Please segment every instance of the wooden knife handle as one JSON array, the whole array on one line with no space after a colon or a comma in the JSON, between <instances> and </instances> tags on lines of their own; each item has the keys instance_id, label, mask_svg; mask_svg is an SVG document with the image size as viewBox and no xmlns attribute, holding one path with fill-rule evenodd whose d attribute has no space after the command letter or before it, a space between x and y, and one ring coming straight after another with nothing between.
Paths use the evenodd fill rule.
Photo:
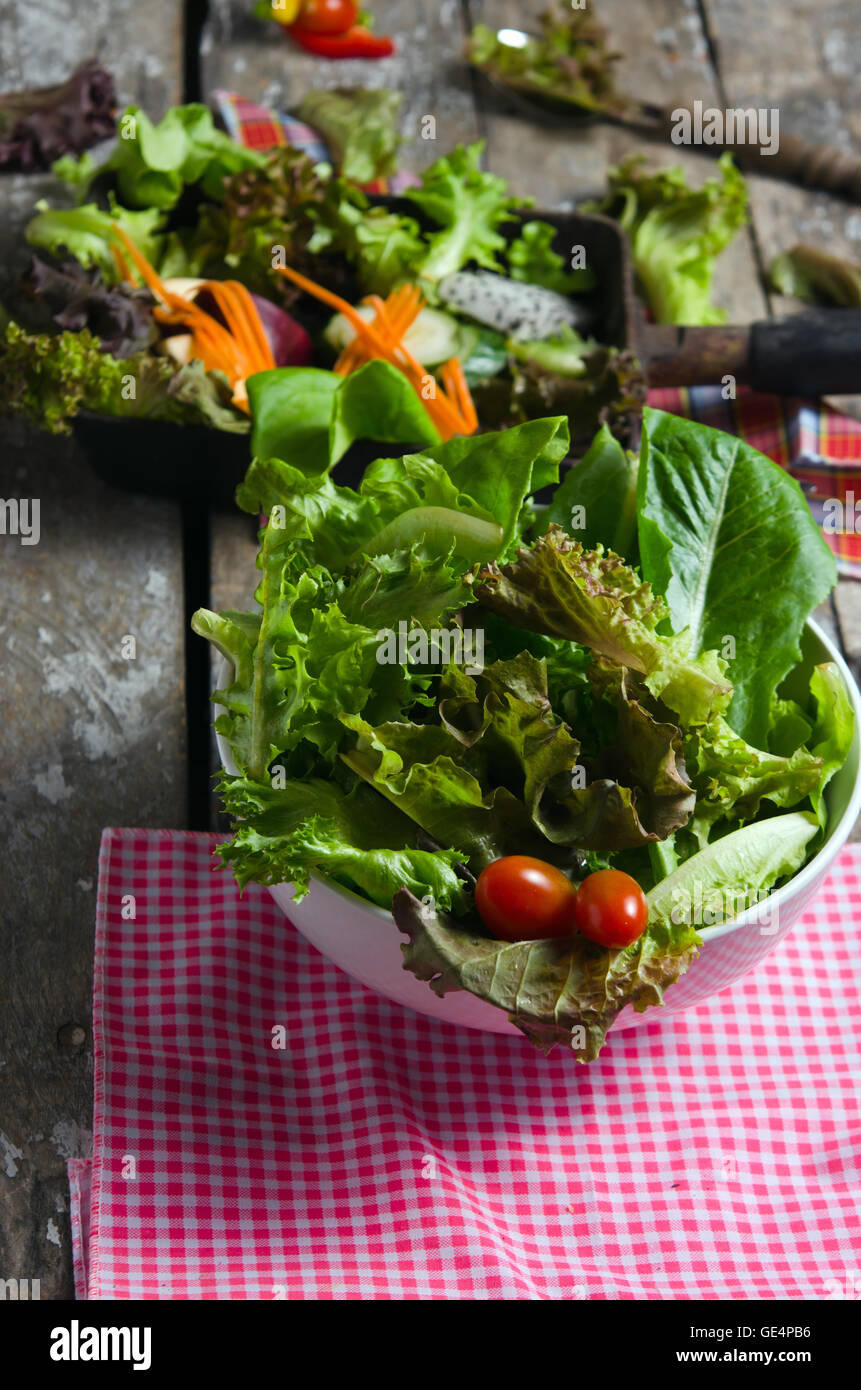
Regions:
<instances>
[{"instance_id":1,"label":"wooden knife handle","mask_svg":"<svg viewBox=\"0 0 861 1390\"><path fill-rule=\"evenodd\" d=\"M705 144L686 146L699 152L717 155L726 150L730 151L739 167L813 188L844 194L861 202L861 156L829 145L813 143L798 136L780 133L778 148L773 154L764 154L760 142L738 143L731 141L714 145ZM639 107L641 122L629 121L641 128L662 129L668 137L677 122L669 109L643 103ZM694 120L692 108L676 107L675 111L688 108Z\"/></svg>"},{"instance_id":2,"label":"wooden knife handle","mask_svg":"<svg viewBox=\"0 0 861 1390\"><path fill-rule=\"evenodd\" d=\"M861 311L853 309L823 309L745 326L689 327L644 324L640 334L640 348L650 386L674 386L722 383L726 375L761 392L787 395L853 394L861 391Z\"/></svg>"}]
</instances>

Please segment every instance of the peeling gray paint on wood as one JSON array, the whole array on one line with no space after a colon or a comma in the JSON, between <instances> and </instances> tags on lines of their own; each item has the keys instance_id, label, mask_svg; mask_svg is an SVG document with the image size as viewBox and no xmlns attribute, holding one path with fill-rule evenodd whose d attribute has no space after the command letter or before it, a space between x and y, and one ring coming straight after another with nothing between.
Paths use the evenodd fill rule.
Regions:
<instances>
[{"instance_id":1,"label":"peeling gray paint on wood","mask_svg":"<svg viewBox=\"0 0 861 1390\"><path fill-rule=\"evenodd\" d=\"M74 443L1 423L0 496L41 498L40 544L24 548L16 537L0 536L0 664L3 674L3 735L0 744L0 824L4 869L0 908L5 969L0 974L0 1017L4 1024L3 1099L0 1109L0 1277L40 1278L42 1298L69 1298L73 1294L65 1160L90 1152L92 1108L91 1008L94 918L99 838L104 825L183 825L185 817L185 754L181 531L177 504L127 495L100 482ZM140 101L156 116L180 96L180 7L165 0L94 0L86 5L42 0L35 7L0 2L0 67L4 89L53 83L94 52L115 74L121 102ZM49 175L1 176L4 195L0 235L0 275L7 286L27 260L23 229L37 197L70 201ZM71 1020L84 1026L87 1044L64 1047L57 1032ZM137 638L137 659L123 661L119 642L129 632Z\"/></svg>"}]
</instances>

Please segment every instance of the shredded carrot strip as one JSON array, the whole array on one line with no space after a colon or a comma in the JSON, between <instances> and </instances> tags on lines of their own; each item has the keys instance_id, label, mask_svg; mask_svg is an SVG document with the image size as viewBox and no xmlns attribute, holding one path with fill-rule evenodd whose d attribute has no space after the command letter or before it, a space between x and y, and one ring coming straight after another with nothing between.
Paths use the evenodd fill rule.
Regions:
<instances>
[{"instance_id":1,"label":"shredded carrot strip","mask_svg":"<svg viewBox=\"0 0 861 1390\"><path fill-rule=\"evenodd\" d=\"M374 319L369 322L348 302L289 267L278 267L280 272L306 292L342 314L355 329L355 337L339 357L335 367L336 372L345 375L372 358L384 359L401 370L419 396L439 433L445 440L458 433L473 433L478 424L473 402L459 362L453 357L442 370L443 389L433 383L433 396L425 396L429 377L433 377L403 345L403 335L424 305L424 300L415 287L403 286L384 301L378 296L368 296L365 301L375 309Z\"/></svg>"},{"instance_id":2,"label":"shredded carrot strip","mask_svg":"<svg viewBox=\"0 0 861 1390\"><path fill-rule=\"evenodd\" d=\"M254 302L245 287L236 281L206 281L199 288L210 293L225 322L225 326L195 303L169 291L154 269L122 228L116 225L115 231L144 282L160 302L153 312L158 322L189 327L192 337L192 354L209 370L222 370L227 376L233 389L233 403L248 412L244 381L249 374L274 367L274 359ZM129 266L118 247L112 247L119 273L133 281Z\"/></svg>"}]
</instances>

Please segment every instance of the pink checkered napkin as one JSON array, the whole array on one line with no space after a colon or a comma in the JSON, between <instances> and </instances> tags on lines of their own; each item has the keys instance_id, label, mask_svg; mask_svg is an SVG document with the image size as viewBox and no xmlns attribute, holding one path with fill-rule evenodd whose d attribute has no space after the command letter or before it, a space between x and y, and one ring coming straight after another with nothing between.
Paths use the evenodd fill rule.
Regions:
<instances>
[{"instance_id":1,"label":"pink checkered napkin","mask_svg":"<svg viewBox=\"0 0 861 1390\"><path fill-rule=\"evenodd\" d=\"M847 848L813 909L762 966L729 991L688 1012L613 1035L599 1061L585 1068L561 1051L545 1058L522 1039L453 1028L381 999L326 962L287 922L264 891L253 887L241 898L227 873L212 869L212 835L109 829L102 840L96 942L95 1010L96 1081L93 1166L72 1165L73 1231L79 1297L109 1298L823 1299L858 1268L857 1221L861 1150L858 946L861 909L861 847ZM286 1028L287 1050L272 1050L272 1029Z\"/></svg>"}]
</instances>

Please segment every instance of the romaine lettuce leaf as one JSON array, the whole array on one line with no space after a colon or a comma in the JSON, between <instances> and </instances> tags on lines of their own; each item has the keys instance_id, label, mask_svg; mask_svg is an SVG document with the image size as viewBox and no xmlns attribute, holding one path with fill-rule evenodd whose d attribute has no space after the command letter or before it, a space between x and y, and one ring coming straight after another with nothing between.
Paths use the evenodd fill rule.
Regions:
<instances>
[{"instance_id":1,"label":"romaine lettuce leaf","mask_svg":"<svg viewBox=\"0 0 861 1390\"><path fill-rule=\"evenodd\" d=\"M603 425L582 460L569 469L553 496L547 515L547 522L560 526L563 531L577 538L587 550L599 544L619 555L630 564L636 564L638 559L637 528L637 492L638 458L624 449L607 425Z\"/></svg>"},{"instance_id":2,"label":"romaine lettuce leaf","mask_svg":"<svg viewBox=\"0 0 861 1390\"><path fill-rule=\"evenodd\" d=\"M805 861L812 841L821 828L811 813L789 812L741 828L717 840L689 858L677 869L659 882L647 895L650 930L656 923L671 929L684 924L699 926L719 925L762 900L770 889L796 872Z\"/></svg>"},{"instance_id":3,"label":"romaine lettuce leaf","mask_svg":"<svg viewBox=\"0 0 861 1390\"><path fill-rule=\"evenodd\" d=\"M694 929L686 925L650 925L638 940L623 950L603 948L580 935L565 939L508 943L488 938L475 918L460 922L402 888L395 896L392 909L395 921L410 943L402 947L405 967L421 980L425 980L439 996L461 988L506 1011L511 1021L534 1043L548 1053L558 1043L571 1049L580 1062L595 1060L604 1044L609 1026L628 1003L638 1012L662 1003L665 990L687 970L700 942Z\"/></svg>"},{"instance_id":4,"label":"romaine lettuce leaf","mask_svg":"<svg viewBox=\"0 0 861 1390\"><path fill-rule=\"evenodd\" d=\"M766 746L772 694L800 657L800 636L810 610L825 598L836 581L835 563L796 480L742 440L703 425L648 408L645 412L638 491L640 560L643 577L666 599L674 631L692 661L711 648L728 652L728 675L734 688L728 721L743 738L761 747Z\"/></svg>"},{"instance_id":5,"label":"romaine lettuce leaf","mask_svg":"<svg viewBox=\"0 0 861 1390\"><path fill-rule=\"evenodd\" d=\"M810 740L813 756L821 762L821 770L818 784L811 794L812 803L820 825L825 826L827 815L824 799L824 790L833 775L843 766L850 752L854 735L854 713L843 679L835 663L825 663L814 668L809 687L816 703L816 722Z\"/></svg>"}]
</instances>

